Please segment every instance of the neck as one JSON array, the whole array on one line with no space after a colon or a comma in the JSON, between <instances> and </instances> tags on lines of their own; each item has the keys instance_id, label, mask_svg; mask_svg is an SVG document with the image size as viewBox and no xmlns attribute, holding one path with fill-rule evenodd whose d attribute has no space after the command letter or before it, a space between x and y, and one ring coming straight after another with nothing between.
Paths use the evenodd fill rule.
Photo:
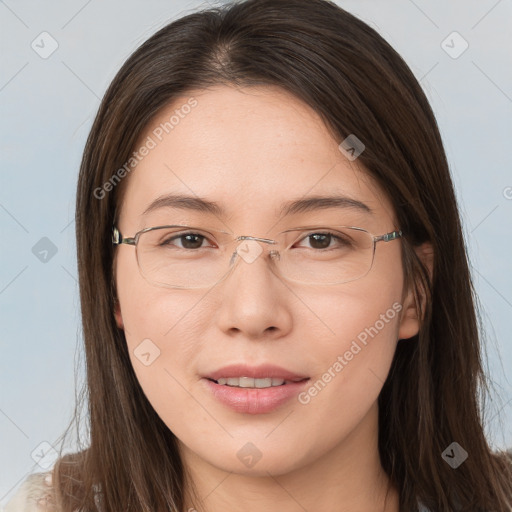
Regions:
<instances>
[{"instance_id":1,"label":"neck","mask_svg":"<svg viewBox=\"0 0 512 512\"><path fill-rule=\"evenodd\" d=\"M327 446L324 452L307 464L298 461L286 473L267 471L262 475L242 474L224 470L209 463L180 443L180 450L190 481L196 491L194 495L189 485L185 486L186 503L185 512L229 512L237 510L279 512L295 512L299 510L323 510L327 512L399 512L398 492L392 485L381 465L378 449L377 409L376 405L355 429L335 447Z\"/></svg>"}]
</instances>

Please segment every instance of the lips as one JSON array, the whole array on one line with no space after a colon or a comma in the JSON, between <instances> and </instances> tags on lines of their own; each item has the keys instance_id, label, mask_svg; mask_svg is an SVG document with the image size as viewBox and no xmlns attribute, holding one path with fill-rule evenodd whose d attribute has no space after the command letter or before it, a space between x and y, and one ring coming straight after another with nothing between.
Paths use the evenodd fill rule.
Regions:
<instances>
[{"instance_id":1,"label":"lips","mask_svg":"<svg viewBox=\"0 0 512 512\"><path fill-rule=\"evenodd\" d=\"M238 413L255 414L263 414L272 412L288 403L302 391L307 384L309 377L277 366L268 364L256 366L251 366L244 364L233 364L208 373L201 380L206 392L220 403ZM268 386L270 380L272 385Z\"/></svg>"},{"instance_id":2,"label":"lips","mask_svg":"<svg viewBox=\"0 0 512 512\"><path fill-rule=\"evenodd\" d=\"M279 386L290 383L292 381L286 381L281 378L270 378L234 377L229 378L219 378L216 382L221 385L226 385L235 387L248 388L265 388Z\"/></svg>"},{"instance_id":3,"label":"lips","mask_svg":"<svg viewBox=\"0 0 512 512\"><path fill-rule=\"evenodd\" d=\"M272 379L272 384L277 383L279 379L284 381L284 384L303 381L309 378L308 376L290 371L278 366L268 364L256 366L251 366L244 364L232 364L219 369L202 376L205 378L217 382L221 379L221 383L225 384L228 379L240 379L241 383L245 382L247 387L251 387L251 379Z\"/></svg>"}]
</instances>

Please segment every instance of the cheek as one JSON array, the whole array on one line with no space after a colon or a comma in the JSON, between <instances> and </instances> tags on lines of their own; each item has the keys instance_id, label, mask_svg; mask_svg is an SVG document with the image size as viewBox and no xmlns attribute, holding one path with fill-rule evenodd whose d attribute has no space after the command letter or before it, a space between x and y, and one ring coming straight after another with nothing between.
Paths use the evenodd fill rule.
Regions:
<instances>
[{"instance_id":1,"label":"cheek","mask_svg":"<svg viewBox=\"0 0 512 512\"><path fill-rule=\"evenodd\" d=\"M303 327L310 331L314 330L322 341L319 345L327 351L349 349L351 342L356 339L363 344L372 339L390 339L394 342L397 338L401 306L402 282L400 278L395 278L393 272L387 271L373 274L359 280L332 288L326 287L317 290L309 289L298 293L305 307L298 318L300 322L304 322Z\"/></svg>"},{"instance_id":2,"label":"cheek","mask_svg":"<svg viewBox=\"0 0 512 512\"><path fill-rule=\"evenodd\" d=\"M306 391L301 400L303 404L311 403L320 410L330 411L342 421L346 422L349 416L355 420L365 413L378 396L389 371L396 347L402 306L400 302L401 294L401 281L392 279L388 276L380 274L373 279L363 279L339 288L328 293L324 290L315 294L309 294L305 300L309 311L304 312L301 331L310 333L310 341L304 343L304 350L311 354L313 368L316 379Z\"/></svg>"},{"instance_id":3,"label":"cheek","mask_svg":"<svg viewBox=\"0 0 512 512\"><path fill-rule=\"evenodd\" d=\"M190 362L204 343L204 337L200 333L205 315L201 313L201 305L200 296L167 289L160 289L143 285L135 292L125 297L120 297L120 302L125 328L125 335L132 360L144 347L139 345L155 346L155 350L158 354L158 364L170 369L183 368L183 364Z\"/></svg>"},{"instance_id":4,"label":"cheek","mask_svg":"<svg viewBox=\"0 0 512 512\"><path fill-rule=\"evenodd\" d=\"M120 299L124 322L126 326L125 333L130 360L138 381L147 399L165 424L179 437L186 435L187 426L194 424L196 430L202 428L201 423L207 430L207 422L205 418L200 419L191 402L191 394L196 378L196 356L201 353L204 339L200 331L202 327L196 318L203 318L200 313L200 296L164 289L160 290L153 287L147 289L143 284L137 292Z\"/></svg>"},{"instance_id":5,"label":"cheek","mask_svg":"<svg viewBox=\"0 0 512 512\"><path fill-rule=\"evenodd\" d=\"M200 325L197 318L203 318L200 313L201 306L200 295L181 291L152 286L140 275L136 263L128 257L119 257L117 264L117 290L126 341L130 359L138 380L150 401L159 396L168 397L173 393L176 398L183 389L178 383L184 383L184 376L196 353L203 338L196 332Z\"/></svg>"}]
</instances>

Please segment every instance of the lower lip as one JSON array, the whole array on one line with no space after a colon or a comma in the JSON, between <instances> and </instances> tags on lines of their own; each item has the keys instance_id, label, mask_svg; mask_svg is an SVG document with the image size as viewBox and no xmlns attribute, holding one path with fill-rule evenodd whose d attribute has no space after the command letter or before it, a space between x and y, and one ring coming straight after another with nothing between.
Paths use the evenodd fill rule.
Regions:
<instances>
[{"instance_id":1,"label":"lower lip","mask_svg":"<svg viewBox=\"0 0 512 512\"><path fill-rule=\"evenodd\" d=\"M243 388L220 385L208 379L202 379L206 384L207 388L211 391L216 399L239 413L256 414L268 413L273 411L297 395L306 385L309 379L300 382L288 383L284 385L267 388Z\"/></svg>"}]
</instances>

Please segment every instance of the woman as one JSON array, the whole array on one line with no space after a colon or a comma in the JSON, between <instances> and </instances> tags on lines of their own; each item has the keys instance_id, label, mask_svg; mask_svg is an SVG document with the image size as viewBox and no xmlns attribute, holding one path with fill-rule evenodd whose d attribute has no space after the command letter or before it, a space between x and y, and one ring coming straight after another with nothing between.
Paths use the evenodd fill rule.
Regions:
<instances>
[{"instance_id":1,"label":"woman","mask_svg":"<svg viewBox=\"0 0 512 512\"><path fill-rule=\"evenodd\" d=\"M490 450L483 431L479 395L486 382L482 369L476 307L453 186L437 123L423 91L404 61L374 30L333 3L322 0L251 0L186 16L159 30L128 59L105 94L85 148L78 184L76 225L81 302L87 362L91 444L78 453L61 457L51 473L31 477L15 499L34 504L39 497L49 510L157 511L280 510L378 511L504 511L512 508L512 458Z\"/></svg>"}]
</instances>

